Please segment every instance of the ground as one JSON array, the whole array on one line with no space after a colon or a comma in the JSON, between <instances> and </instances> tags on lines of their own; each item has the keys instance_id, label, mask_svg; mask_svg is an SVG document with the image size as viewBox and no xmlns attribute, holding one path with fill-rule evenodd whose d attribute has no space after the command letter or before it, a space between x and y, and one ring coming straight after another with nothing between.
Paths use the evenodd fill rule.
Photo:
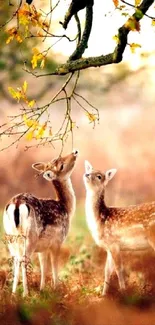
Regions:
<instances>
[{"instance_id":1,"label":"ground","mask_svg":"<svg viewBox=\"0 0 155 325\"><path fill-rule=\"evenodd\" d=\"M4 238L3 227L1 227L1 245L0 296L1 301L0 308L0 324L11 325L30 324L45 325L118 325L151 325L155 324L155 286L154 282L155 274L155 256L153 252L149 251L145 254L139 253L132 255L128 253L122 255L125 267L127 288L125 292L120 293L118 286L117 279L115 275L112 278L109 294L105 299L101 294L103 282L103 274L106 253L96 246L91 237L87 228L85 220L83 207L79 207L76 215L73 220L69 236L62 249L61 256L59 276L60 280L57 290L52 290L50 272L48 272L46 289L40 293L39 286L40 276L37 257L34 257L32 265L29 269L29 278L30 296L24 299L22 297L22 286L21 281L18 287L18 292L16 296L11 295L12 278L11 263Z\"/></svg>"}]
</instances>

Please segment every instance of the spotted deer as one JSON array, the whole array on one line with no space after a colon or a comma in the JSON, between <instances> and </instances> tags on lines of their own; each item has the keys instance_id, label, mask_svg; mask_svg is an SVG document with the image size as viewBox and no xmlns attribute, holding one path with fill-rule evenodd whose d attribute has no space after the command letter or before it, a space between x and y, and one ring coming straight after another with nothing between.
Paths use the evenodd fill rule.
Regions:
<instances>
[{"instance_id":1,"label":"spotted deer","mask_svg":"<svg viewBox=\"0 0 155 325\"><path fill-rule=\"evenodd\" d=\"M22 269L23 289L23 296L28 295L27 266L33 252L37 252L40 260L41 276L40 290L44 289L45 283L47 261L47 257L50 256L52 267L52 274L54 287L56 287L58 278L58 264L60 249L68 233L71 217L74 214L76 205L76 200L70 177L74 167L78 154L77 150L64 157L59 157L47 163L42 162L34 163L32 166L35 170L47 180L52 182L56 193L56 200L43 198L39 198L27 193L22 193L13 197L6 206L4 211L3 220L5 232L8 239L8 245L11 255L14 259L14 275L12 292L15 294L19 279L20 264Z\"/></svg>"},{"instance_id":2,"label":"spotted deer","mask_svg":"<svg viewBox=\"0 0 155 325\"><path fill-rule=\"evenodd\" d=\"M124 291L125 287L124 270L121 259L121 251L127 250L128 251L135 251L147 249L151 247L155 251L155 202L140 204L127 207L108 207L105 202L105 189L108 183L116 173L116 169L110 169L104 173L98 170L93 169L92 165L87 161L85 161L85 168L84 181L86 189L86 202L85 206L87 223L93 238L97 245L105 249L107 253L103 290L102 294L106 295L108 291L111 276L114 271L117 275L120 289Z\"/></svg>"}]
</instances>

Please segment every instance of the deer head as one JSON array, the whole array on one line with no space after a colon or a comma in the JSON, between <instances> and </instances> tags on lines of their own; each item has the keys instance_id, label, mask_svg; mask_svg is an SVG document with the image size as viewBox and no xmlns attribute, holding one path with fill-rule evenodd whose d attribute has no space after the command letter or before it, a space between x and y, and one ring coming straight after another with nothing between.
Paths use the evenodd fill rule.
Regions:
<instances>
[{"instance_id":1,"label":"deer head","mask_svg":"<svg viewBox=\"0 0 155 325\"><path fill-rule=\"evenodd\" d=\"M54 159L50 162L46 163L42 162L34 163L31 167L38 171L40 176L41 173L45 179L49 181L61 179L68 179L70 176L72 172L78 155L78 151L76 150L64 157L59 157L56 159Z\"/></svg>"},{"instance_id":2,"label":"deer head","mask_svg":"<svg viewBox=\"0 0 155 325\"><path fill-rule=\"evenodd\" d=\"M116 169L112 169L108 170L104 173L98 170L94 170L91 164L87 161L85 161L85 168L84 181L86 189L94 193L103 191L108 183L113 177L117 171Z\"/></svg>"}]
</instances>

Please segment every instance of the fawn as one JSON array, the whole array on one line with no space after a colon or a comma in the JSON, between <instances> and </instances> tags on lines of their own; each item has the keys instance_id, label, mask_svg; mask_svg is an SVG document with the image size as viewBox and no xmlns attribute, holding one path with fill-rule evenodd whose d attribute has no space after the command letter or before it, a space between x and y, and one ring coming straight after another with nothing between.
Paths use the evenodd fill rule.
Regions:
<instances>
[{"instance_id":1,"label":"fawn","mask_svg":"<svg viewBox=\"0 0 155 325\"><path fill-rule=\"evenodd\" d=\"M71 217L75 213L76 201L70 178L72 172L79 152L76 150L65 157L59 157L47 163L41 162L35 163L31 166L41 175L42 174L45 179L52 182L56 193L56 200L50 199L39 198L27 193L22 193L13 197L6 206L3 218L4 227L6 235L9 239L8 244L11 256L14 257L14 275L12 292L15 293L18 284L20 264L22 268L23 288L23 296L28 295L27 266L33 252L37 252L39 257L41 272L41 276L40 291L44 288L45 284L47 257L50 256L52 267L52 274L54 287L56 286L58 278L57 274L58 270L58 260L61 246L68 233Z\"/></svg>"},{"instance_id":2,"label":"fawn","mask_svg":"<svg viewBox=\"0 0 155 325\"><path fill-rule=\"evenodd\" d=\"M107 253L107 257L105 267L105 275L102 295L106 295L108 290L111 276L114 270L116 273L118 278L120 289L124 291L125 287L124 272L120 252L124 250L132 251L143 250L152 247L155 251L155 202L140 204L127 207L107 207L104 200L105 190L108 183L113 177L117 170L113 169L109 170L104 173L98 170L94 170L91 164L87 161L85 161L85 168L84 181L86 189L86 217L88 226L97 245L104 248Z\"/></svg>"}]
</instances>

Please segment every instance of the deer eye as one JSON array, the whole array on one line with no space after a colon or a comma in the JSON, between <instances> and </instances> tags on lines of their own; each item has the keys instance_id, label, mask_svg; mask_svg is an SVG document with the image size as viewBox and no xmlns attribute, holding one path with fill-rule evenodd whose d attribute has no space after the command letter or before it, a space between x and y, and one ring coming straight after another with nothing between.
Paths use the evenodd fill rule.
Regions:
<instances>
[{"instance_id":1,"label":"deer eye","mask_svg":"<svg viewBox=\"0 0 155 325\"><path fill-rule=\"evenodd\" d=\"M60 167L60 171L62 171L64 167L63 163Z\"/></svg>"},{"instance_id":2,"label":"deer eye","mask_svg":"<svg viewBox=\"0 0 155 325\"><path fill-rule=\"evenodd\" d=\"M102 177L101 175L97 175L97 177L100 181Z\"/></svg>"}]
</instances>

